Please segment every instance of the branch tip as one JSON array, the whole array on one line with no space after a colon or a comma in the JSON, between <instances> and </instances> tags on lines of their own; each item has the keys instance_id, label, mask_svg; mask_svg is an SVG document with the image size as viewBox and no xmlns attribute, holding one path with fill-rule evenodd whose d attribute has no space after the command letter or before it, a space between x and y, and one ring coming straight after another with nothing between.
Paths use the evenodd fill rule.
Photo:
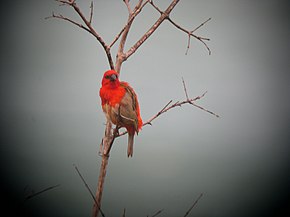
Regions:
<instances>
[{"instance_id":1,"label":"branch tip","mask_svg":"<svg viewBox=\"0 0 290 217\"><path fill-rule=\"evenodd\" d=\"M163 212L164 209L160 209L162 210L159 210L154 214L150 217L155 217Z\"/></svg>"},{"instance_id":2,"label":"branch tip","mask_svg":"<svg viewBox=\"0 0 290 217\"><path fill-rule=\"evenodd\" d=\"M203 193L201 193L198 198L197 198L189 209L189 211L188 209L186 213L185 213L184 217L188 216L191 211L195 206L203 195Z\"/></svg>"},{"instance_id":3,"label":"branch tip","mask_svg":"<svg viewBox=\"0 0 290 217\"><path fill-rule=\"evenodd\" d=\"M184 89L185 95L186 95L186 99L189 101L189 99L186 87L185 82L182 76L182 81Z\"/></svg>"},{"instance_id":4,"label":"branch tip","mask_svg":"<svg viewBox=\"0 0 290 217\"><path fill-rule=\"evenodd\" d=\"M91 9L90 13L90 17L89 21L90 25L92 23L93 11L93 1L91 1L90 9Z\"/></svg>"}]
</instances>

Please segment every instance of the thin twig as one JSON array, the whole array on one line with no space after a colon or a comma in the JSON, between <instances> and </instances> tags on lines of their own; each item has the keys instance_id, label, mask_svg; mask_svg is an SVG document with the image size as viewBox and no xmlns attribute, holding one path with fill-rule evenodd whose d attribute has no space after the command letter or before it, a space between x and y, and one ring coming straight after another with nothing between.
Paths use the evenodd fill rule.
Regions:
<instances>
[{"instance_id":1,"label":"thin twig","mask_svg":"<svg viewBox=\"0 0 290 217\"><path fill-rule=\"evenodd\" d=\"M164 209L160 209L162 210L159 210L154 214L150 217L155 217L160 214L161 214Z\"/></svg>"},{"instance_id":2,"label":"thin twig","mask_svg":"<svg viewBox=\"0 0 290 217\"><path fill-rule=\"evenodd\" d=\"M53 13L52 14L52 15L45 18L45 19L56 18L64 20L69 22L85 30L90 33L91 33L89 29L83 25L69 18L65 17L62 15L61 14L57 15Z\"/></svg>"},{"instance_id":3,"label":"thin twig","mask_svg":"<svg viewBox=\"0 0 290 217\"><path fill-rule=\"evenodd\" d=\"M205 92L201 95L197 96L194 98L190 99L188 96L187 90L184 79L182 77L183 86L186 97L186 100L179 102L181 101L176 101L175 103L171 104L172 102L172 100L171 100L158 112L145 122L143 123L142 127L146 126L147 125L151 125L152 127L152 122L161 115L170 110L177 107L180 107L185 104L190 104L214 116L219 118L220 116L217 114L199 105L195 104L196 101L201 99L206 95L207 91ZM125 132L119 133L115 136L114 135L114 139L122 136L127 134L127 131L123 131Z\"/></svg>"},{"instance_id":4,"label":"thin twig","mask_svg":"<svg viewBox=\"0 0 290 217\"><path fill-rule=\"evenodd\" d=\"M138 48L152 35L161 24L163 21L169 17L169 15L174 8L180 0L173 0L169 6L167 8L160 16L156 22L151 27L134 45L125 53L124 61L128 59L133 53L135 53Z\"/></svg>"},{"instance_id":5,"label":"thin twig","mask_svg":"<svg viewBox=\"0 0 290 217\"><path fill-rule=\"evenodd\" d=\"M88 185L80 172L78 168L74 163L73 165L74 167L80 177L83 182L85 186L89 192L98 208L99 209L102 216L105 217L105 216L98 203L97 202L97 201Z\"/></svg>"},{"instance_id":6,"label":"thin twig","mask_svg":"<svg viewBox=\"0 0 290 217\"><path fill-rule=\"evenodd\" d=\"M191 104L196 107L212 115L213 115L218 118L221 117L219 115L207 109L203 108L203 107L192 102L189 104Z\"/></svg>"},{"instance_id":7,"label":"thin twig","mask_svg":"<svg viewBox=\"0 0 290 217\"><path fill-rule=\"evenodd\" d=\"M129 23L141 12L143 8L150 0L146 0L137 11L133 13L129 20L130 21L127 21L125 25L121 31L116 35L114 39L109 46L111 48L118 40L126 28L127 28L128 24Z\"/></svg>"},{"instance_id":8,"label":"thin twig","mask_svg":"<svg viewBox=\"0 0 290 217\"><path fill-rule=\"evenodd\" d=\"M189 101L189 99L186 87L185 82L182 76L182 81L185 93L187 101L188 99Z\"/></svg>"},{"instance_id":9,"label":"thin twig","mask_svg":"<svg viewBox=\"0 0 290 217\"><path fill-rule=\"evenodd\" d=\"M131 11L130 7L129 2L128 0L124 0L127 6L129 14L127 23L123 32L122 35L119 46L116 60L115 69L119 74L120 72L121 66L124 61L126 60L126 56L124 53L124 49L128 34L132 24L136 16L141 12L143 0L139 0L138 4L135 7L133 11Z\"/></svg>"},{"instance_id":10,"label":"thin twig","mask_svg":"<svg viewBox=\"0 0 290 217\"><path fill-rule=\"evenodd\" d=\"M186 29L182 27L171 19L168 14L168 16L166 18L169 22L173 24L175 27L184 32L188 35L188 40L186 54L187 54L190 47L191 36L197 39L198 40L203 43L207 50L208 50L209 54L211 54L211 51L207 44L206 45L205 41L209 41L210 39L198 36L192 33L194 32L200 28L206 23L212 19L210 18L208 19L202 23L197 27L193 30L192 31L186 30ZM154 4L153 0L151 0L150 3L161 15L165 13Z\"/></svg>"},{"instance_id":11,"label":"thin twig","mask_svg":"<svg viewBox=\"0 0 290 217\"><path fill-rule=\"evenodd\" d=\"M203 195L203 193L201 193L198 198L197 198L189 209L185 214L183 217L189 216L188 215L194 207L198 202Z\"/></svg>"},{"instance_id":12,"label":"thin twig","mask_svg":"<svg viewBox=\"0 0 290 217\"><path fill-rule=\"evenodd\" d=\"M187 48L185 54L186 55L187 55L190 48L190 46L191 38L189 34L188 33L188 37Z\"/></svg>"},{"instance_id":13,"label":"thin twig","mask_svg":"<svg viewBox=\"0 0 290 217\"><path fill-rule=\"evenodd\" d=\"M60 184L52 186L51 186L37 192L27 196L24 201L26 201L32 198L45 192L53 189L60 186Z\"/></svg>"},{"instance_id":14,"label":"thin twig","mask_svg":"<svg viewBox=\"0 0 290 217\"><path fill-rule=\"evenodd\" d=\"M93 13L93 0L91 3L90 10L91 8L90 12L90 16L89 23L91 24L92 23Z\"/></svg>"},{"instance_id":15,"label":"thin twig","mask_svg":"<svg viewBox=\"0 0 290 217\"><path fill-rule=\"evenodd\" d=\"M92 6L91 9L90 18L88 19L85 17L81 10L76 3L75 0L56 0L56 1L69 6L73 8L79 16L83 22L84 22L85 26L69 18L65 17L61 15L55 15L53 14L52 16L45 18L47 19L52 18L56 18L68 21L81 28L87 31L94 36L97 40L102 46L107 56L108 61L111 69L114 69L114 65L112 57L110 50L110 47L106 44L104 40L97 31L93 28L91 24L93 14L93 10Z\"/></svg>"},{"instance_id":16,"label":"thin twig","mask_svg":"<svg viewBox=\"0 0 290 217\"><path fill-rule=\"evenodd\" d=\"M129 1L131 0L123 0L124 4L125 3L128 10L129 15L133 13L132 12Z\"/></svg>"},{"instance_id":17,"label":"thin twig","mask_svg":"<svg viewBox=\"0 0 290 217\"><path fill-rule=\"evenodd\" d=\"M190 42L191 36L195 38L200 41L200 42L204 44L204 45L208 51L209 55L211 54L211 50L210 49L206 43L205 41L210 41L210 39L208 38L203 37L195 35L196 34L193 34L194 31L202 26L207 22L212 19L210 18L206 21L204 22L197 28L193 31L189 31L182 27L176 23L170 18L168 17L169 22L173 24L174 26L187 34L189 38L188 37L188 41L187 50L186 55L190 46Z\"/></svg>"}]
</instances>

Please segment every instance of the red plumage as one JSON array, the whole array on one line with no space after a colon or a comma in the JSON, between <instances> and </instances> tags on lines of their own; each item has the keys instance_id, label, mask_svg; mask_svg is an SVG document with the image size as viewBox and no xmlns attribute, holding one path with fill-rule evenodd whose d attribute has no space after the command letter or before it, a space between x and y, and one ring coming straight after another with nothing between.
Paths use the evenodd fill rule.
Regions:
<instances>
[{"instance_id":1,"label":"red plumage","mask_svg":"<svg viewBox=\"0 0 290 217\"><path fill-rule=\"evenodd\" d=\"M140 114L140 110L138 101L136 93L133 89L127 82L119 81L117 72L113 70L109 70L104 73L102 81L102 86L99 93L101 100L102 104L102 108L106 116L106 118L114 124L120 127L125 127L128 132L128 147L127 151L128 157L133 155L133 149L134 135L139 132L143 124L142 119Z\"/></svg>"}]
</instances>

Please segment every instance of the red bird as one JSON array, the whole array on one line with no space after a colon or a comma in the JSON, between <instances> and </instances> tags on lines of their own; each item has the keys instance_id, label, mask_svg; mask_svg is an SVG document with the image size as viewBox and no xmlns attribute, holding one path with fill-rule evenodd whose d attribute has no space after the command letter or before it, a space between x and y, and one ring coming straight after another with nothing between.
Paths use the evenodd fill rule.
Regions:
<instances>
[{"instance_id":1,"label":"red bird","mask_svg":"<svg viewBox=\"0 0 290 217\"><path fill-rule=\"evenodd\" d=\"M107 119L117 126L126 128L128 133L128 147L127 151L128 157L132 157L133 153L133 146L135 131L138 135L138 133L141 128L143 124L142 119L140 115L140 110L138 101L136 93L133 89L127 82L119 81L118 77L119 75L115 70L109 70L104 73L102 81L102 86L99 93L101 99L103 112L105 113Z\"/></svg>"}]
</instances>

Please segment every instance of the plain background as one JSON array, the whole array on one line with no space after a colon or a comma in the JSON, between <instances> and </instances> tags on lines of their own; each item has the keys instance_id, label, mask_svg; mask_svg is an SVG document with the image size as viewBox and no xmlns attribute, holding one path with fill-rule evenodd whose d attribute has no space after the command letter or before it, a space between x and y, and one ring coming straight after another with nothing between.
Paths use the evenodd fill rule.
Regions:
<instances>
[{"instance_id":1,"label":"plain background","mask_svg":"<svg viewBox=\"0 0 290 217\"><path fill-rule=\"evenodd\" d=\"M192 39L189 52L186 56L187 36L165 21L152 37L122 66L121 79L129 82L138 94L143 119L147 120L155 114L170 100L176 101L185 99L181 77L185 79L190 98L209 92L198 104L219 114L222 118L217 118L188 104L162 115L151 126L146 126L135 140L134 155L131 160L126 157L127 137L118 138L112 150L106 180L103 199L103 210L107 216L121 216L125 207L128 216L150 216L160 209L165 209L160 216L174 217L183 215L200 193L204 195L189 216L212 217L289 216L290 175L289 100L290 87L289 70L290 31L289 24L289 0L243 0L184 0L179 3L171 14L171 18L187 29L193 29L211 16L212 20L195 33L210 38L209 46L212 52L210 56L202 43ZM0 82L1 96L1 195L2 205L12 214L18 209L22 216L90 216L93 201L73 166L77 165L90 187L95 192L101 158L98 154L99 145L104 131L105 118L101 110L98 93L103 72L108 69L107 60L101 47L95 39L86 32L64 21L52 19L45 20L52 12L59 13L77 20L74 11L51 0L28 0L24 1L7 1L1 4L1 77ZM127 10L122 0L95 0L93 25L107 42L111 42L127 20ZM126 46L127 51L158 18L159 14L148 4L133 25ZM32 193L60 183L59 187L24 202L25 197ZM88 17L90 1L79 1L78 3ZM160 8L165 9L170 1L154 1Z\"/></svg>"}]
</instances>

